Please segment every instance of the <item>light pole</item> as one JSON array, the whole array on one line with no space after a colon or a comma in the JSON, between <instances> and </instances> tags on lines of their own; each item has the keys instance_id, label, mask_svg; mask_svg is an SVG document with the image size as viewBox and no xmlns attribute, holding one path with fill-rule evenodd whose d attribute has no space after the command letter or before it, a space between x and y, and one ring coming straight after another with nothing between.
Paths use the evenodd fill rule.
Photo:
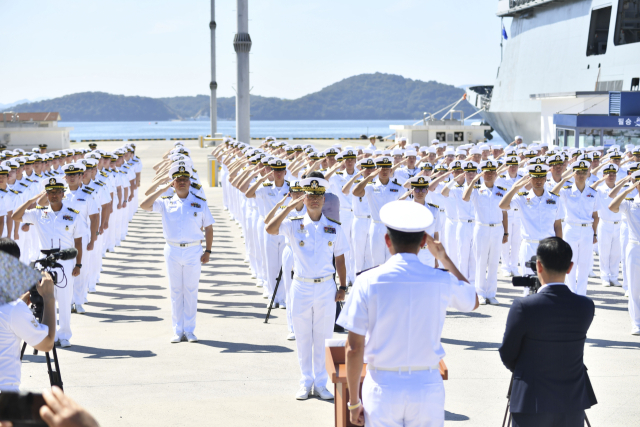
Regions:
<instances>
[{"instance_id":1,"label":"light pole","mask_svg":"<svg viewBox=\"0 0 640 427\"><path fill-rule=\"evenodd\" d=\"M234 49L237 55L237 83L236 106L236 139L241 142L250 143L250 121L249 66L249 54L252 44L250 36L248 32L248 0L237 0L237 32L234 38Z\"/></svg>"},{"instance_id":2,"label":"light pole","mask_svg":"<svg viewBox=\"0 0 640 427\"><path fill-rule=\"evenodd\" d=\"M216 66L215 43L215 32L216 28L215 15L215 0L211 0L211 20L209 24L211 39L211 73L210 92L211 90L210 99L210 105L211 137L215 137L217 132L217 97Z\"/></svg>"}]
</instances>

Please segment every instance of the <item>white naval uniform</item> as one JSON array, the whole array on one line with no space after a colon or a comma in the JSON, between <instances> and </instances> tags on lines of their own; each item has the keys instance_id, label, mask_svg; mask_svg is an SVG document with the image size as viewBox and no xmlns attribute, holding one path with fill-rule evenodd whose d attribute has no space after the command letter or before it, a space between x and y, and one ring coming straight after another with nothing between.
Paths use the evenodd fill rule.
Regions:
<instances>
[{"instance_id":1,"label":"white naval uniform","mask_svg":"<svg viewBox=\"0 0 640 427\"><path fill-rule=\"evenodd\" d=\"M77 210L70 208L68 204L63 202L62 207L58 212L54 212L50 206L38 206L34 209L26 210L22 218L22 222L27 222L35 225L38 235L41 250L54 248L67 249L75 247L74 240L82 237L89 231L84 219ZM70 323L72 302L74 286L74 279L72 272L76 262L76 258L58 262L62 265L64 272L57 268L53 270L57 273L59 284L54 288L56 302L58 306L58 327L56 333L56 340L61 339L70 340L72 336ZM66 275L66 287L64 280Z\"/></svg>"},{"instance_id":2,"label":"white naval uniform","mask_svg":"<svg viewBox=\"0 0 640 427\"><path fill-rule=\"evenodd\" d=\"M472 311L475 306L475 291L472 285L458 280L448 272L424 266L415 254L400 253L392 256L385 264L361 274L356 280L337 322L346 329L359 335L365 336L364 361L367 365L367 372L362 388L362 399L365 415L365 424L370 427L419 426L444 426L444 388L438 365L445 353L440 341L447 309L451 307L464 312Z\"/></svg>"},{"instance_id":3,"label":"white naval uniform","mask_svg":"<svg viewBox=\"0 0 640 427\"><path fill-rule=\"evenodd\" d=\"M508 219L508 232L509 234L507 243L502 244L501 254L502 268L505 272L510 272L514 275L517 274L520 249L522 245L521 226L521 217L519 213L519 208L512 208L507 211ZM517 181L524 177L518 173L513 178L507 173L500 176L494 185L499 185L505 187L509 191Z\"/></svg>"},{"instance_id":4,"label":"white naval uniform","mask_svg":"<svg viewBox=\"0 0 640 427\"><path fill-rule=\"evenodd\" d=\"M640 195L637 195L633 198L627 198L623 200L620 206L620 211L628 218L629 240L625 253L628 282L629 302L629 313L633 330L640 329Z\"/></svg>"},{"instance_id":5,"label":"white naval uniform","mask_svg":"<svg viewBox=\"0 0 640 427\"><path fill-rule=\"evenodd\" d=\"M475 284L478 295L485 298L494 298L497 291L497 272L503 236L505 232L503 225L503 212L498 206L507 190L496 185L489 189L484 183L472 189L470 200L475 210L475 220L474 235L476 262Z\"/></svg>"},{"instance_id":6,"label":"white naval uniform","mask_svg":"<svg viewBox=\"0 0 640 427\"><path fill-rule=\"evenodd\" d=\"M282 254L282 276L280 286L284 285L285 293L286 316L287 320L288 333L294 333L292 313L291 296L291 286L293 279L293 251L291 247L291 244L285 235L285 247ZM303 205L302 209L299 211L295 209L291 211L287 217L290 218L299 216L303 216L306 212L306 206ZM286 206L281 206L282 210L286 208Z\"/></svg>"},{"instance_id":7,"label":"white naval uniform","mask_svg":"<svg viewBox=\"0 0 640 427\"><path fill-rule=\"evenodd\" d=\"M279 235L287 237L291 243L294 263L294 278L292 284L292 315L301 374L300 385L309 388L313 385L325 388L328 377L325 365L325 339L332 338L336 312L335 298L337 289L333 276L335 272L332 258L348 253L349 244L341 226L323 215L314 223L307 213L303 216L284 220L279 229ZM318 279L320 282L312 283L309 279Z\"/></svg>"},{"instance_id":8,"label":"white naval uniform","mask_svg":"<svg viewBox=\"0 0 640 427\"><path fill-rule=\"evenodd\" d=\"M201 244L204 237L201 229L207 227L215 222L209 210L206 201L191 193L183 200L177 194L170 197L166 196L153 202L153 212L158 212L162 214L163 234L167 242L164 249L167 271L169 277L172 312L172 327L175 335L181 336L187 332L193 333L196 325L197 299L198 287L201 270L201 258L203 250Z\"/></svg>"},{"instance_id":9,"label":"white naval uniform","mask_svg":"<svg viewBox=\"0 0 640 427\"><path fill-rule=\"evenodd\" d=\"M546 238L555 236L555 232L554 225L555 221L563 218L564 210L562 202L558 196L545 189L542 195L539 198L532 190L517 193L510 202L510 209L518 209L520 217L521 229L520 230L522 237L519 256L520 266L520 275L529 274L533 274L533 271L525 266L525 261L529 261L532 256L536 255L538 246L540 241Z\"/></svg>"},{"instance_id":10,"label":"white naval uniform","mask_svg":"<svg viewBox=\"0 0 640 427\"><path fill-rule=\"evenodd\" d=\"M471 283L475 283L476 255L474 239L475 214L473 204L465 202L462 198L465 185L453 184L455 186L450 190L448 199L451 206L447 211L452 210L454 213L449 220L452 228L448 230L450 235L448 239L449 246L452 246L452 253L456 254L454 263L458 268L461 274Z\"/></svg>"},{"instance_id":11,"label":"white naval uniform","mask_svg":"<svg viewBox=\"0 0 640 427\"><path fill-rule=\"evenodd\" d=\"M356 197L351 192L350 197L354 215L351 227L352 231L351 248L353 251L354 271L356 275L362 271L373 267L373 262L371 256L369 233L371 222L371 215L368 201L366 196L360 197ZM363 180L356 179L352 187L356 185ZM345 223L345 228L349 225Z\"/></svg>"},{"instance_id":12,"label":"white naval uniform","mask_svg":"<svg viewBox=\"0 0 640 427\"><path fill-rule=\"evenodd\" d=\"M372 261L374 266L382 264L391 257L389 250L386 245L384 237L386 233L386 226L380 221L380 209L386 204L396 200L403 195L406 190L395 180L391 180L385 185L380 182L378 177L375 181L368 183L365 187L365 194L369 204L372 220L369 232L370 246Z\"/></svg>"},{"instance_id":13,"label":"white naval uniform","mask_svg":"<svg viewBox=\"0 0 640 427\"><path fill-rule=\"evenodd\" d=\"M340 221L343 226L344 231L350 244L351 250L345 256L347 276L347 283L354 283L356 274L355 267L354 251L352 246L353 238L352 227L354 216L351 197L343 194L342 188L358 171L354 169L354 174L349 175L346 170L342 172L336 172L329 180L331 187L331 192L337 195L340 201Z\"/></svg>"},{"instance_id":14,"label":"white naval uniform","mask_svg":"<svg viewBox=\"0 0 640 427\"><path fill-rule=\"evenodd\" d=\"M565 223L563 234L564 240L570 244L573 252L572 261L574 265L571 271L567 276L567 286L575 293L579 295L586 295L587 291L588 276L593 264L593 257L592 253L593 245L593 213L601 209L601 201L599 193L586 185L581 193L575 184L564 186L559 193L566 210Z\"/></svg>"},{"instance_id":15,"label":"white naval uniform","mask_svg":"<svg viewBox=\"0 0 640 427\"><path fill-rule=\"evenodd\" d=\"M431 212L434 218L432 224L424 231L433 238L436 231L444 215L440 215L440 211L439 206L431 203L426 202L424 206ZM428 248L427 244L421 247L418 256L420 262L430 267L435 267L435 257L431 253Z\"/></svg>"},{"instance_id":16,"label":"white naval uniform","mask_svg":"<svg viewBox=\"0 0 640 427\"><path fill-rule=\"evenodd\" d=\"M283 251L285 247L285 239L283 236L271 235L267 233L264 227L262 227L264 235L264 251L260 255L265 259L266 274L266 278L265 288L268 298L271 298L275 289L276 280L280 271ZM265 217L271 210L290 190L290 184L285 180L281 187L277 187L274 182L266 182L256 190L255 194L257 203L263 205L263 212L265 212ZM275 303L285 303L285 288L280 286L276 295Z\"/></svg>"},{"instance_id":17,"label":"white naval uniform","mask_svg":"<svg viewBox=\"0 0 640 427\"><path fill-rule=\"evenodd\" d=\"M624 211L620 211L622 216L621 233L621 238L620 236L621 244L622 265L623 277L623 288L626 292L628 290L628 286L629 280L627 275L628 270L626 266L626 258L627 248L629 244L629 219ZM627 195L628 198L633 198L638 195L638 191L635 188L632 192ZM630 184L627 184L619 191L623 191L627 190ZM613 199L604 201L604 204L610 203Z\"/></svg>"},{"instance_id":18,"label":"white naval uniform","mask_svg":"<svg viewBox=\"0 0 640 427\"><path fill-rule=\"evenodd\" d=\"M601 201L601 209L598 210L599 221L597 230L598 234L597 241L600 265L600 279L607 282L617 281L622 256L621 249L621 228L622 216L621 212L615 213L608 209L608 204L613 200L609 196L612 189L607 184L603 182L597 188Z\"/></svg>"}]
</instances>

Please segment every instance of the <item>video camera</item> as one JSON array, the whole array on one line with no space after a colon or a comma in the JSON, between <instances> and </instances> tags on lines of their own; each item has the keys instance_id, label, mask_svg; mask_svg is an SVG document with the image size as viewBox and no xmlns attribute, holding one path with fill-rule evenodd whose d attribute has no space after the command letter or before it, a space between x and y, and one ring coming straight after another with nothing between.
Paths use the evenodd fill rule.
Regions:
<instances>
[{"instance_id":1,"label":"video camera","mask_svg":"<svg viewBox=\"0 0 640 427\"><path fill-rule=\"evenodd\" d=\"M51 276L55 285L59 284L57 272L53 269L59 268L62 272L65 281L66 281L66 277L63 266L57 261L63 261L73 259L77 256L77 250L74 248L60 250L58 247L53 249L41 250L45 257L33 262L32 267L42 271L48 272ZM41 322L44 308L44 301L41 295L38 292L35 284L29 291L32 305L32 310L35 317Z\"/></svg>"},{"instance_id":2,"label":"video camera","mask_svg":"<svg viewBox=\"0 0 640 427\"><path fill-rule=\"evenodd\" d=\"M512 279L512 285L515 287L526 287L530 289L531 294L537 293L541 286L541 284L536 274L528 274L530 275L518 276L514 276ZM530 260L525 262L525 266L530 269L535 273L537 273L536 260L537 262L537 256L533 255Z\"/></svg>"}]
</instances>

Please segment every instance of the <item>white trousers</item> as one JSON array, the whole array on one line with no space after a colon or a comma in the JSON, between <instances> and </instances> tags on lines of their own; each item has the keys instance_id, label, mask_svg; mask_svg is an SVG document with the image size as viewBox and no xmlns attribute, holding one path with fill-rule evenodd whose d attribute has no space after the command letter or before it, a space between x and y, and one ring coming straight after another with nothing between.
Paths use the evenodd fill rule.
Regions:
<instances>
[{"instance_id":1,"label":"white trousers","mask_svg":"<svg viewBox=\"0 0 640 427\"><path fill-rule=\"evenodd\" d=\"M256 265L256 260L257 258L255 232L257 224L257 220L258 216L257 210L253 209L248 214L247 222L247 226L245 238L245 245L246 257L248 257L251 270L255 275L257 270Z\"/></svg>"},{"instance_id":2,"label":"white trousers","mask_svg":"<svg viewBox=\"0 0 640 427\"><path fill-rule=\"evenodd\" d=\"M84 304L86 294L88 290L89 280L94 266L91 261L95 248L94 244L94 250L90 251L86 249L89 242L89 236L82 236L82 246L83 250L82 257L82 266L80 270L80 275L74 278L73 302L77 305Z\"/></svg>"},{"instance_id":3,"label":"white trousers","mask_svg":"<svg viewBox=\"0 0 640 427\"><path fill-rule=\"evenodd\" d=\"M285 293L287 328L289 333L294 333L292 316L291 293L292 276L293 266L293 253L291 247L286 244L282 254L282 280L279 287L284 287Z\"/></svg>"},{"instance_id":4,"label":"white trousers","mask_svg":"<svg viewBox=\"0 0 640 427\"><path fill-rule=\"evenodd\" d=\"M314 384L319 387L326 387L328 376L325 364L325 340L332 338L335 321L336 311L335 297L336 293L336 285L334 281L330 280L320 283L311 283L303 282L293 279L292 284L292 316L301 375L300 385L310 387Z\"/></svg>"},{"instance_id":5,"label":"white trousers","mask_svg":"<svg viewBox=\"0 0 640 427\"><path fill-rule=\"evenodd\" d=\"M501 223L494 227L481 226L477 223L474 228L474 236L476 261L475 285L478 296L489 298L495 297L497 290L497 272L504 229Z\"/></svg>"},{"instance_id":6,"label":"white trousers","mask_svg":"<svg viewBox=\"0 0 640 427\"><path fill-rule=\"evenodd\" d=\"M573 267L566 280L567 286L575 293L579 295L586 295L587 291L588 275L591 270L593 263L592 248L593 250L593 229L591 225L585 227L572 225L567 223L564 229L564 240L569 243L573 252L572 260Z\"/></svg>"},{"instance_id":7,"label":"white trousers","mask_svg":"<svg viewBox=\"0 0 640 427\"><path fill-rule=\"evenodd\" d=\"M640 328L640 243L636 242L630 242L627 247L626 258L627 270L627 276L631 280L628 284L629 296L629 303L628 307L631 320L632 328Z\"/></svg>"},{"instance_id":8,"label":"white trousers","mask_svg":"<svg viewBox=\"0 0 640 427\"><path fill-rule=\"evenodd\" d=\"M540 243L523 239L520 248L520 254L519 258L520 266L520 275L530 274L534 274L533 271L525 266L525 262L530 261L532 256L537 255L537 248Z\"/></svg>"},{"instance_id":9,"label":"white trousers","mask_svg":"<svg viewBox=\"0 0 640 427\"><path fill-rule=\"evenodd\" d=\"M266 262L267 277L266 288L270 299L273 295L277 279L282 263L282 256L285 245L285 236L271 235L265 232L265 251L263 255ZM285 291L284 286L279 286L274 303L285 303Z\"/></svg>"},{"instance_id":10,"label":"white trousers","mask_svg":"<svg viewBox=\"0 0 640 427\"><path fill-rule=\"evenodd\" d=\"M258 253L257 265L258 269L257 274L257 279L261 282L264 287L266 287L267 283L266 260L264 259L265 247L265 240L266 234L264 221L264 217L260 216L259 215L256 229L257 241L257 255Z\"/></svg>"},{"instance_id":11,"label":"white trousers","mask_svg":"<svg viewBox=\"0 0 640 427\"><path fill-rule=\"evenodd\" d=\"M172 315L172 324L173 332L180 336L186 332L194 332L196 324L197 302L198 287L201 271L201 265L202 247L198 245L185 248L176 247L166 244L164 250L167 272L169 280Z\"/></svg>"},{"instance_id":12,"label":"white trousers","mask_svg":"<svg viewBox=\"0 0 640 427\"><path fill-rule=\"evenodd\" d=\"M457 221L454 221L447 217L445 221L444 226L443 235L440 235L440 240L443 244L447 253L455 266L459 268L460 264L460 261L458 257L458 251L456 241L456 231L458 223Z\"/></svg>"},{"instance_id":13,"label":"white trousers","mask_svg":"<svg viewBox=\"0 0 640 427\"><path fill-rule=\"evenodd\" d=\"M354 270L355 266L353 246L351 242L352 242L352 234L353 212L349 209L340 209L340 221L342 225L342 228L345 233L350 246L350 250L345 255L345 259L347 278L347 283L355 283L356 272Z\"/></svg>"},{"instance_id":14,"label":"white trousers","mask_svg":"<svg viewBox=\"0 0 640 427\"><path fill-rule=\"evenodd\" d=\"M520 249L522 240L521 233L521 220L515 213L508 217L508 232L509 234L507 243L502 244L501 251L502 269L515 273L518 269L518 265Z\"/></svg>"},{"instance_id":15,"label":"white trousers","mask_svg":"<svg viewBox=\"0 0 640 427\"><path fill-rule=\"evenodd\" d=\"M474 223L464 222L453 222L456 227L454 232L456 248L455 249L457 262L456 264L461 274L471 283L475 283L476 256L474 242Z\"/></svg>"},{"instance_id":16,"label":"white trousers","mask_svg":"<svg viewBox=\"0 0 640 427\"><path fill-rule=\"evenodd\" d=\"M356 275L362 271L373 267L371 256L371 251L369 245L369 231L371 223L371 218L360 218L354 217L352 228L352 243L354 263L355 267L354 268Z\"/></svg>"},{"instance_id":17,"label":"white trousers","mask_svg":"<svg viewBox=\"0 0 640 427\"><path fill-rule=\"evenodd\" d=\"M102 267L103 259L102 252L103 254L104 234L99 235L94 243L94 249L92 252L93 257L91 261L92 265L87 291L96 292L96 284L98 283Z\"/></svg>"},{"instance_id":18,"label":"white trousers","mask_svg":"<svg viewBox=\"0 0 640 427\"><path fill-rule=\"evenodd\" d=\"M438 370L403 372L396 372L368 370L362 386L362 398L365 415L365 426L370 427L444 427L444 414L445 392L442 378Z\"/></svg>"},{"instance_id":19,"label":"white trousers","mask_svg":"<svg viewBox=\"0 0 640 427\"><path fill-rule=\"evenodd\" d=\"M71 307L74 289L74 279L72 272L76 262L74 257L72 260L58 261L62 266L67 280L65 288L58 287L65 285L63 272L58 268L54 269L58 276L59 285L55 286L55 297L58 308L58 324L56 332L56 340L63 339L70 340L72 336L70 323L71 319Z\"/></svg>"},{"instance_id":20,"label":"white trousers","mask_svg":"<svg viewBox=\"0 0 640 427\"><path fill-rule=\"evenodd\" d=\"M621 258L620 223L616 224L600 220L598 226L598 248L600 264L600 279L608 281L617 280L619 273Z\"/></svg>"},{"instance_id":21,"label":"white trousers","mask_svg":"<svg viewBox=\"0 0 640 427\"><path fill-rule=\"evenodd\" d=\"M391 256L385 241L386 227L383 223L375 223L372 219L369 231L369 244L372 262L372 267L378 266L385 263Z\"/></svg>"},{"instance_id":22,"label":"white trousers","mask_svg":"<svg viewBox=\"0 0 640 427\"><path fill-rule=\"evenodd\" d=\"M627 249L629 242L629 229L627 221L622 221L620 229L620 238L622 259L623 289L626 291L628 288L628 278L627 274L628 270L626 264L626 258Z\"/></svg>"}]
</instances>

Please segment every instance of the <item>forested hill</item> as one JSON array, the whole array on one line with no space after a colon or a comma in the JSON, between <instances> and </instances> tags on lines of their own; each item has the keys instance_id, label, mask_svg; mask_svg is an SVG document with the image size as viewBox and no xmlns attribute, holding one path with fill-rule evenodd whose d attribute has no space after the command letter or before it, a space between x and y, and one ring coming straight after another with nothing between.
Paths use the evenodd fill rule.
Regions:
<instances>
[{"instance_id":1,"label":"forested hill","mask_svg":"<svg viewBox=\"0 0 640 427\"><path fill-rule=\"evenodd\" d=\"M421 119L424 112L434 112L459 99L465 93L462 89L432 81L427 82L409 79L396 75L377 73L354 76L328 86L317 92L292 100L251 95L251 116L253 120L326 120ZM11 107L10 111L25 112L56 111L60 113L63 121L135 121L187 119L209 114L209 95L161 98L115 95L99 92L84 92L39 102L22 104ZM235 120L235 98L218 98L218 118ZM465 101L458 106L467 116L473 112L472 107Z\"/></svg>"}]
</instances>

